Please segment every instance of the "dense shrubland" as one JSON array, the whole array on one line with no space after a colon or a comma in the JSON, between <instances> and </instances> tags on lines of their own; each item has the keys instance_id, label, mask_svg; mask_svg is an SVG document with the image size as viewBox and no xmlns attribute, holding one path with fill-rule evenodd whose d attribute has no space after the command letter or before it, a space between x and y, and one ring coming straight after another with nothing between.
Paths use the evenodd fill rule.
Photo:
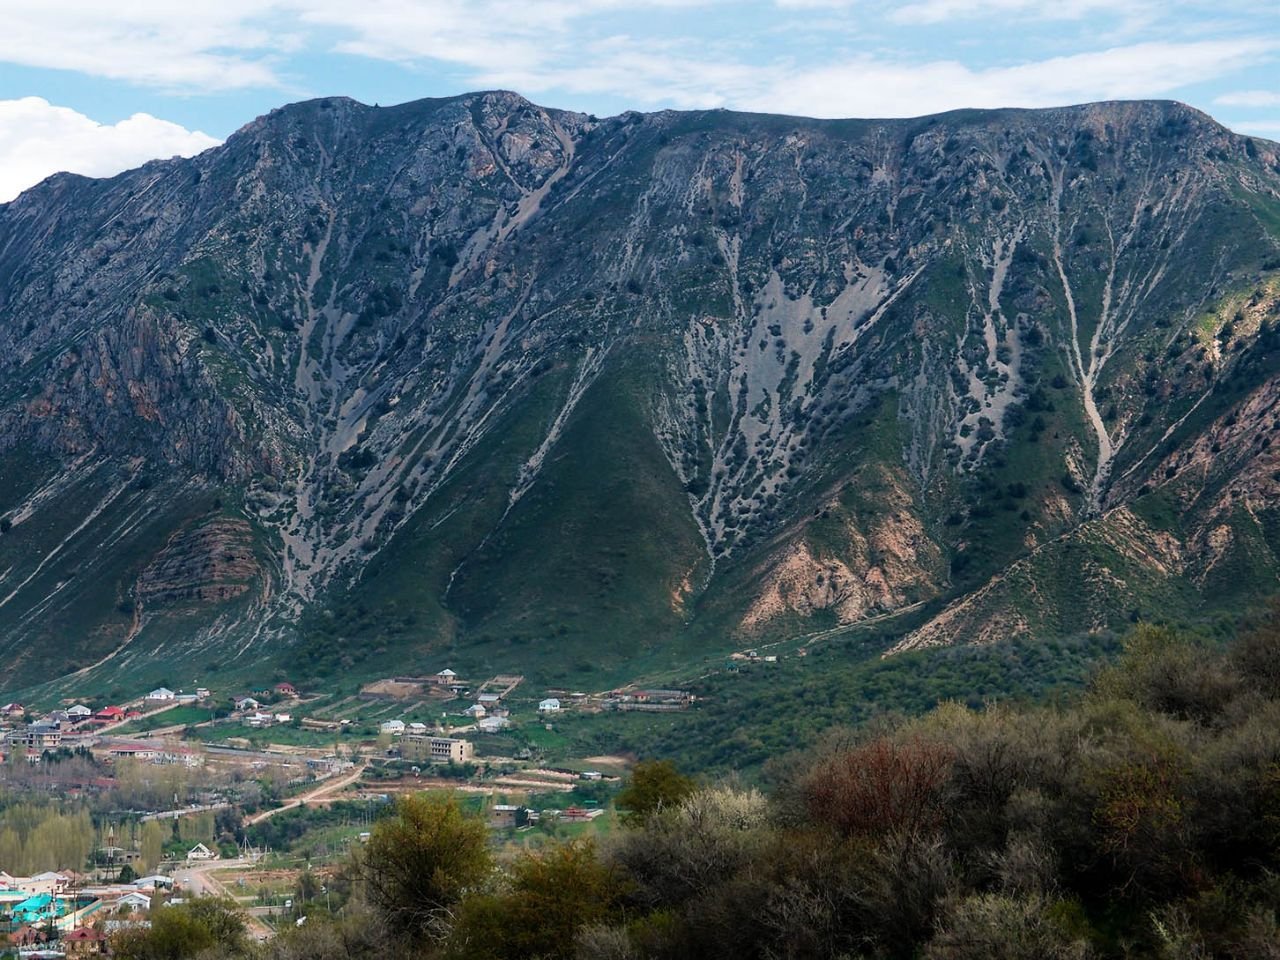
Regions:
<instances>
[{"instance_id":1,"label":"dense shrubland","mask_svg":"<svg viewBox=\"0 0 1280 960\"><path fill-rule=\"evenodd\" d=\"M310 921L267 947L278 960L372 956L626 960L630 958L1029 958L1280 958L1280 621L1274 617L1226 648L1204 645L1157 626L1135 628L1119 661L1101 672L1085 693L1065 704L1037 707L943 705L924 717L857 731L834 731L818 746L776 764L769 793L729 781L695 786L664 762L640 764L618 803L630 810L624 829L598 843L579 840L496 856L482 826L446 798L406 797L350 868L354 891L341 919Z\"/></svg>"}]
</instances>

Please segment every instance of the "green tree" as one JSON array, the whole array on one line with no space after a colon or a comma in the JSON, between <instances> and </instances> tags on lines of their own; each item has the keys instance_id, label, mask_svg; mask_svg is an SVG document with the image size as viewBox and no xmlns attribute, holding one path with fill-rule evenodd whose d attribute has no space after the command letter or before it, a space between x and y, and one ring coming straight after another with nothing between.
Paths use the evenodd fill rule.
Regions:
<instances>
[{"instance_id":1,"label":"green tree","mask_svg":"<svg viewBox=\"0 0 1280 960\"><path fill-rule=\"evenodd\" d=\"M163 848L169 833L164 824L159 821L151 820L142 827L140 847L140 859L146 870L153 870L160 862L163 856Z\"/></svg>"},{"instance_id":2,"label":"green tree","mask_svg":"<svg viewBox=\"0 0 1280 960\"><path fill-rule=\"evenodd\" d=\"M214 898L198 898L178 906L170 906L153 913L150 928L124 930L112 938L112 951L119 960L182 960L217 948L222 955L243 956L249 952L243 917L233 902Z\"/></svg>"},{"instance_id":3,"label":"green tree","mask_svg":"<svg viewBox=\"0 0 1280 960\"><path fill-rule=\"evenodd\" d=\"M395 815L376 824L359 866L369 901L393 935L402 937L442 939L449 930L453 907L466 892L478 888L490 875L493 865L488 845L488 829L481 820L465 815L454 799L417 795L400 797Z\"/></svg>"},{"instance_id":4,"label":"green tree","mask_svg":"<svg viewBox=\"0 0 1280 960\"><path fill-rule=\"evenodd\" d=\"M633 769L630 781L617 797L616 805L627 813L628 820L637 820L661 809L677 805L694 791L696 784L692 779L680 773L672 762L666 760L639 762Z\"/></svg>"},{"instance_id":5,"label":"green tree","mask_svg":"<svg viewBox=\"0 0 1280 960\"><path fill-rule=\"evenodd\" d=\"M554 960L573 958L578 934L585 926L604 923L613 916L624 889L611 869L597 858L594 842L589 840L554 845L545 850L522 854L510 867L509 882L500 892L471 896L462 901L446 955L466 960Z\"/></svg>"}]
</instances>

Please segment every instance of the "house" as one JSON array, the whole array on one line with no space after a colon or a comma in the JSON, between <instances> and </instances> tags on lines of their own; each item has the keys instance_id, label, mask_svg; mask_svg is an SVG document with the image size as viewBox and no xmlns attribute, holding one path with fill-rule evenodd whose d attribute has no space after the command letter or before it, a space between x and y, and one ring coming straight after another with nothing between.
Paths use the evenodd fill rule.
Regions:
<instances>
[{"instance_id":1,"label":"house","mask_svg":"<svg viewBox=\"0 0 1280 960\"><path fill-rule=\"evenodd\" d=\"M479 703L486 706L496 704L500 702L501 696L495 693L481 693L478 697Z\"/></svg>"},{"instance_id":2,"label":"house","mask_svg":"<svg viewBox=\"0 0 1280 960\"><path fill-rule=\"evenodd\" d=\"M0 914L5 914L15 904L20 903L27 899L27 895L18 889L0 888Z\"/></svg>"},{"instance_id":3,"label":"house","mask_svg":"<svg viewBox=\"0 0 1280 960\"><path fill-rule=\"evenodd\" d=\"M45 893L33 896L22 902L12 906L10 914L13 922L32 924L45 924L65 914L66 910L64 902L50 894Z\"/></svg>"},{"instance_id":4,"label":"house","mask_svg":"<svg viewBox=\"0 0 1280 960\"><path fill-rule=\"evenodd\" d=\"M186 855L186 860L206 861L216 859L218 855L205 846L203 843L197 843Z\"/></svg>"},{"instance_id":5,"label":"house","mask_svg":"<svg viewBox=\"0 0 1280 960\"><path fill-rule=\"evenodd\" d=\"M484 718L487 712L484 706L477 703L463 710L465 715L474 719Z\"/></svg>"},{"instance_id":6,"label":"house","mask_svg":"<svg viewBox=\"0 0 1280 960\"><path fill-rule=\"evenodd\" d=\"M442 685L446 685L456 682L457 674L449 668L445 669L437 673L434 678L435 683Z\"/></svg>"},{"instance_id":7,"label":"house","mask_svg":"<svg viewBox=\"0 0 1280 960\"><path fill-rule=\"evenodd\" d=\"M473 758L473 745L468 741L454 738L432 737L429 743L432 762L462 763Z\"/></svg>"},{"instance_id":8,"label":"house","mask_svg":"<svg viewBox=\"0 0 1280 960\"><path fill-rule=\"evenodd\" d=\"M561 704L559 699L555 698L548 698L541 701L538 706L538 712L543 714L556 713L561 710Z\"/></svg>"},{"instance_id":9,"label":"house","mask_svg":"<svg viewBox=\"0 0 1280 960\"><path fill-rule=\"evenodd\" d=\"M153 898L139 891L133 891L120 897L115 903L116 908L128 908L131 912L140 911L150 911Z\"/></svg>"},{"instance_id":10,"label":"house","mask_svg":"<svg viewBox=\"0 0 1280 960\"><path fill-rule=\"evenodd\" d=\"M197 687L195 693L197 700L202 701L208 699L210 695L208 688L202 687Z\"/></svg>"},{"instance_id":11,"label":"house","mask_svg":"<svg viewBox=\"0 0 1280 960\"><path fill-rule=\"evenodd\" d=\"M127 720L139 719L143 716L142 711L135 709L129 709L124 714L124 719Z\"/></svg>"},{"instance_id":12,"label":"house","mask_svg":"<svg viewBox=\"0 0 1280 960\"><path fill-rule=\"evenodd\" d=\"M150 875L134 880L129 886L135 890L158 889L172 889L174 884L173 877L162 875Z\"/></svg>"},{"instance_id":13,"label":"house","mask_svg":"<svg viewBox=\"0 0 1280 960\"><path fill-rule=\"evenodd\" d=\"M194 748L182 745L172 745L165 748L158 762L168 764L179 764L191 768L202 766L205 761L204 755Z\"/></svg>"},{"instance_id":14,"label":"house","mask_svg":"<svg viewBox=\"0 0 1280 960\"><path fill-rule=\"evenodd\" d=\"M289 713L282 712L274 714L274 721L280 724L292 722L292 715Z\"/></svg>"},{"instance_id":15,"label":"house","mask_svg":"<svg viewBox=\"0 0 1280 960\"><path fill-rule=\"evenodd\" d=\"M46 750L57 750L62 742L63 731L59 721L40 720L22 729L12 730L7 733L6 738L9 744L39 754Z\"/></svg>"},{"instance_id":16,"label":"house","mask_svg":"<svg viewBox=\"0 0 1280 960\"><path fill-rule=\"evenodd\" d=\"M282 682L275 685L274 692L281 697L288 697L292 698L298 695L296 688L290 682Z\"/></svg>"},{"instance_id":17,"label":"house","mask_svg":"<svg viewBox=\"0 0 1280 960\"><path fill-rule=\"evenodd\" d=\"M381 723L380 728L381 733L388 733L394 735L403 734L406 728L404 721L400 720L388 720Z\"/></svg>"},{"instance_id":18,"label":"house","mask_svg":"<svg viewBox=\"0 0 1280 960\"><path fill-rule=\"evenodd\" d=\"M162 751L158 744L135 741L117 741L108 745L106 751L109 756L117 758L127 758L147 762L155 762L160 759Z\"/></svg>"},{"instance_id":19,"label":"house","mask_svg":"<svg viewBox=\"0 0 1280 960\"><path fill-rule=\"evenodd\" d=\"M68 957L98 956L105 952L107 936L103 931L90 927L80 927L62 935L59 942Z\"/></svg>"},{"instance_id":20,"label":"house","mask_svg":"<svg viewBox=\"0 0 1280 960\"><path fill-rule=\"evenodd\" d=\"M17 718L25 715L25 708L22 703L13 702L0 706L0 716L11 718Z\"/></svg>"},{"instance_id":21,"label":"house","mask_svg":"<svg viewBox=\"0 0 1280 960\"><path fill-rule=\"evenodd\" d=\"M160 687L150 692L146 695L145 700L156 703L173 701L176 697L175 692L165 687Z\"/></svg>"},{"instance_id":22,"label":"house","mask_svg":"<svg viewBox=\"0 0 1280 960\"><path fill-rule=\"evenodd\" d=\"M89 718L93 715L92 710L83 704L75 704L67 709L66 713L69 719L74 722L79 722Z\"/></svg>"},{"instance_id":23,"label":"house","mask_svg":"<svg viewBox=\"0 0 1280 960\"><path fill-rule=\"evenodd\" d=\"M525 808L516 805L496 804L489 810L489 826L498 829L522 826L526 821Z\"/></svg>"},{"instance_id":24,"label":"house","mask_svg":"<svg viewBox=\"0 0 1280 960\"><path fill-rule=\"evenodd\" d=\"M121 707L115 706L107 706L100 710L94 715L96 719L113 723L125 719L125 711Z\"/></svg>"},{"instance_id":25,"label":"house","mask_svg":"<svg viewBox=\"0 0 1280 960\"><path fill-rule=\"evenodd\" d=\"M237 712L257 711L260 707L259 701L249 696L236 697L233 702L234 708Z\"/></svg>"},{"instance_id":26,"label":"house","mask_svg":"<svg viewBox=\"0 0 1280 960\"><path fill-rule=\"evenodd\" d=\"M48 936L45 931L29 925L22 925L9 936L10 944L20 947L35 947L46 942Z\"/></svg>"},{"instance_id":27,"label":"house","mask_svg":"<svg viewBox=\"0 0 1280 960\"><path fill-rule=\"evenodd\" d=\"M274 718L272 714L256 710L244 717L245 722L248 726L255 727L263 727L272 725Z\"/></svg>"},{"instance_id":28,"label":"house","mask_svg":"<svg viewBox=\"0 0 1280 960\"><path fill-rule=\"evenodd\" d=\"M497 733L510 726L510 720L506 717L486 717L477 721L476 727L479 731L485 733Z\"/></svg>"}]
</instances>

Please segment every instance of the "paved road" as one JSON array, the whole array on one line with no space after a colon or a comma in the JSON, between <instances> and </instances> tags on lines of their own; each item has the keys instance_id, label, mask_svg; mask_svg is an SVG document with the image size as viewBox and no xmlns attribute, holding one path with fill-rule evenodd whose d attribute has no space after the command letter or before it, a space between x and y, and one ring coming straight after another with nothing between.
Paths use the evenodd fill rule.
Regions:
<instances>
[{"instance_id":1,"label":"paved road","mask_svg":"<svg viewBox=\"0 0 1280 960\"><path fill-rule=\"evenodd\" d=\"M232 892L211 873L216 870L250 866L249 861L243 859L210 861L177 869L173 875L176 882L181 886L184 896L210 896L234 899ZM271 927L256 916L250 913L246 918L246 928L250 935L261 942L271 938L276 934Z\"/></svg>"}]
</instances>

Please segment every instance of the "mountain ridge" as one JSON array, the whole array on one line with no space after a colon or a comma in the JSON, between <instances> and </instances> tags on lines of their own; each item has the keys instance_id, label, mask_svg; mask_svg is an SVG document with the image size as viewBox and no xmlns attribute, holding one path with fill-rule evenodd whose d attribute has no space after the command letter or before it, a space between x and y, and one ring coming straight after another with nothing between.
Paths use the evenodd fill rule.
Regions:
<instances>
[{"instance_id":1,"label":"mountain ridge","mask_svg":"<svg viewBox=\"0 0 1280 960\"><path fill-rule=\"evenodd\" d=\"M512 660L561 678L617 677L629 662L685 662L754 638L845 625L923 603L944 606L898 645L955 642L979 622L1045 638L1106 625L1144 605L1194 611L1204 590L1203 563L1243 565L1230 602L1247 603L1276 585L1270 454L1239 427L1240 410L1265 426L1273 390L1278 161L1273 143L1239 136L1176 101L1129 101L1042 110L963 111L906 120L818 120L706 110L598 118L540 107L499 90L382 108L331 97L274 110L196 158L155 162L105 181L55 177L0 208L1 473L15 477L0 505L0 647L13 651L71 636L58 667L16 660L15 685L105 662L111 671L178 662L216 671L264 654L315 672L360 670L400 658L453 655L480 668ZM1056 541L1087 554L1100 609L1072 611ZM182 598L147 588L158 568L195 568L245 573ZM1037 605L1011 595L1000 577L1030 562Z\"/></svg>"}]
</instances>

